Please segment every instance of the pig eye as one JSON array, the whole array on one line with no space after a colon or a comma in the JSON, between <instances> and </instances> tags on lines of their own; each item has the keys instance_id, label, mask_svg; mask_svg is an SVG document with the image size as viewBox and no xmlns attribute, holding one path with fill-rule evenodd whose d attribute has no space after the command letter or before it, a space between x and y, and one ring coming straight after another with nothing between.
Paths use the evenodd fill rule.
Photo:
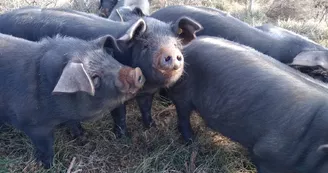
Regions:
<instances>
[{"instance_id":1,"label":"pig eye","mask_svg":"<svg viewBox=\"0 0 328 173\"><path fill-rule=\"evenodd\" d=\"M144 49L144 50L149 48L148 44L143 44L142 49Z\"/></svg>"},{"instance_id":2,"label":"pig eye","mask_svg":"<svg viewBox=\"0 0 328 173\"><path fill-rule=\"evenodd\" d=\"M140 83L144 82L143 81L143 77L141 76L139 76L138 81Z\"/></svg>"},{"instance_id":3,"label":"pig eye","mask_svg":"<svg viewBox=\"0 0 328 173\"><path fill-rule=\"evenodd\" d=\"M96 75L92 77L93 85L94 83L95 88L99 88L100 86L100 77L97 75Z\"/></svg>"}]
</instances>

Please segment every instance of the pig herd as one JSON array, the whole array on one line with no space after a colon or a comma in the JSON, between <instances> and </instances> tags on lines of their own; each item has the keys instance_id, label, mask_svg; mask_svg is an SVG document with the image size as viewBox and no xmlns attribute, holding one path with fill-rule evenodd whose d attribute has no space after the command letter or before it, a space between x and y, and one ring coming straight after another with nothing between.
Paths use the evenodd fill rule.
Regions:
<instances>
[{"instance_id":1,"label":"pig herd","mask_svg":"<svg viewBox=\"0 0 328 173\"><path fill-rule=\"evenodd\" d=\"M75 139L84 135L80 122L108 113L112 116L114 123L113 131L119 137L126 135L126 101L135 98L140 109L144 127L157 126L152 119L151 112L153 97L158 91L172 101L176 108L178 119L178 128L184 140L189 143L195 139L190 123L190 114L196 110L204 120L207 126L247 148L251 159L259 173L328 173L328 85L326 84L328 67L328 49L298 34L269 24L253 27L218 9L192 6L169 6L150 13L150 2L146 0L100 0L99 15L59 8L24 7L0 14L0 125L11 125L25 133L31 140L35 149L35 157L46 169L53 165L53 130L60 125L66 125Z\"/></svg>"}]
</instances>

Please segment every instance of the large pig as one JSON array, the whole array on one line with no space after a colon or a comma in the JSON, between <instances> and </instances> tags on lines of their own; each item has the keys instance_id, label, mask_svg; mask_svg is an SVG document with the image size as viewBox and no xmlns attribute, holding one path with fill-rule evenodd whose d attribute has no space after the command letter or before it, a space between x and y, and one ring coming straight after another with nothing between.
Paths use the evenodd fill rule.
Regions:
<instances>
[{"instance_id":1,"label":"large pig","mask_svg":"<svg viewBox=\"0 0 328 173\"><path fill-rule=\"evenodd\" d=\"M117 44L116 39L109 35L88 41L68 37L56 36L53 38L45 38L37 42L33 42L0 33L0 76L1 80L0 87L0 120L10 124L23 131L30 137L35 148L36 155L36 159L42 162L45 168L49 168L52 164L53 158L53 131L56 126L62 123L87 120L103 114L110 111L125 101L132 98L143 85L145 81L144 77L140 69L124 66L107 53L105 49L117 49Z\"/></svg>"},{"instance_id":2,"label":"large pig","mask_svg":"<svg viewBox=\"0 0 328 173\"><path fill-rule=\"evenodd\" d=\"M110 34L117 38L117 42L120 48L124 53L122 54L118 51L114 51L114 57L123 64L135 67L140 67L147 80L142 91L137 99L142 114L144 126L149 127L153 123L150 112L153 95L158 88L171 86L181 75L184 67L184 59L181 52L181 45L186 44L195 38L195 33L203 28L196 22L186 17L182 17L178 19L173 23L165 23L150 17L137 18L126 22L116 22L99 17L79 14L80 12L66 10L44 9L34 7L14 10L0 15L0 32L32 40L38 40L43 37L59 34L85 39L93 39L103 35ZM125 106L123 105L112 111L112 115L114 119L115 125L114 131L119 136L126 133L125 112Z\"/></svg>"},{"instance_id":3,"label":"large pig","mask_svg":"<svg viewBox=\"0 0 328 173\"><path fill-rule=\"evenodd\" d=\"M158 10L151 14L150 16L166 22L171 22L182 16L186 16L196 20L198 22L203 26L203 30L197 33L198 36L203 35L220 37L249 46L286 64L289 64L302 72L326 82L328 79L327 71L328 73L328 52L326 48L306 38L286 30L279 29L270 25L267 25L255 28L224 12L214 8L205 7L183 6L176 5L178 6L169 6ZM167 99L167 94L165 90L161 90L160 95ZM319 66L320 69L313 69L313 66Z\"/></svg>"},{"instance_id":4,"label":"large pig","mask_svg":"<svg viewBox=\"0 0 328 173\"><path fill-rule=\"evenodd\" d=\"M199 35L203 35L221 37L231 41L237 42L251 47L284 63L292 63L295 57L301 59L304 57L314 59L318 56L327 59L327 48L324 47L306 38L286 30L279 29L271 25L267 25L256 28L251 26L246 23L239 20L228 14L217 9L204 7L182 6L168 6L152 13L150 16L166 22L171 22L182 16L190 17L200 23L204 29L196 34ZM305 62L303 65L307 65ZM328 71L328 67L326 67Z\"/></svg>"},{"instance_id":5,"label":"large pig","mask_svg":"<svg viewBox=\"0 0 328 173\"><path fill-rule=\"evenodd\" d=\"M176 107L178 116L178 127L184 139L188 141L194 139L189 119L192 111L197 111L204 120L207 126L241 144L249 150L251 158L257 167L259 173L328 173L328 161L327 157L328 145L327 125L328 121L328 97L327 86L321 82L305 75L286 65L251 48L221 38L202 36L192 42L184 48L185 62L189 65L185 67L185 75L168 90L169 95Z\"/></svg>"},{"instance_id":6,"label":"large pig","mask_svg":"<svg viewBox=\"0 0 328 173\"><path fill-rule=\"evenodd\" d=\"M277 45L273 45L272 43L267 43L266 47L271 47L270 53L273 57L282 56L287 56L290 54L297 54L293 60L290 65L310 67L320 66L322 68L328 70L328 50L324 47L305 37L288 30L270 24L266 24L261 26L257 26L256 28L268 34L273 38L277 40ZM285 52L280 53L281 49ZM286 55L281 54L283 53L288 54Z\"/></svg>"}]
</instances>

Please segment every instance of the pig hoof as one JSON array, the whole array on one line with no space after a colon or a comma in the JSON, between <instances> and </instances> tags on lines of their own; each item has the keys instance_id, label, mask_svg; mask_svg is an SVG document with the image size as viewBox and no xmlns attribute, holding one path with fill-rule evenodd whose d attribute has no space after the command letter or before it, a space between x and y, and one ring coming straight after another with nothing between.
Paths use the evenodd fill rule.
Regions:
<instances>
[{"instance_id":1,"label":"pig hoof","mask_svg":"<svg viewBox=\"0 0 328 173\"><path fill-rule=\"evenodd\" d=\"M85 131L82 127L78 128L73 128L69 130L69 132L72 138L75 139L80 138L84 135Z\"/></svg>"},{"instance_id":2,"label":"pig hoof","mask_svg":"<svg viewBox=\"0 0 328 173\"><path fill-rule=\"evenodd\" d=\"M147 129L149 129L153 127L157 127L156 123L153 121L151 121L147 123L144 123L144 127Z\"/></svg>"},{"instance_id":3,"label":"pig hoof","mask_svg":"<svg viewBox=\"0 0 328 173\"><path fill-rule=\"evenodd\" d=\"M186 144L186 146L188 146L192 144L194 140L192 138L188 138L190 139L185 140Z\"/></svg>"},{"instance_id":4,"label":"pig hoof","mask_svg":"<svg viewBox=\"0 0 328 173\"><path fill-rule=\"evenodd\" d=\"M52 165L52 159L47 159L43 158L40 156L39 155L36 159L36 162L39 163L40 167L42 165L43 168L46 169L50 169L50 168Z\"/></svg>"},{"instance_id":5,"label":"pig hoof","mask_svg":"<svg viewBox=\"0 0 328 173\"><path fill-rule=\"evenodd\" d=\"M128 136L128 132L127 134L126 129L124 129L118 126L116 126L113 130L114 135L115 133L116 138L120 138Z\"/></svg>"},{"instance_id":6,"label":"pig hoof","mask_svg":"<svg viewBox=\"0 0 328 173\"><path fill-rule=\"evenodd\" d=\"M76 138L76 144L79 146L85 146L88 142L88 140L86 136L82 136L78 138Z\"/></svg>"},{"instance_id":7,"label":"pig hoof","mask_svg":"<svg viewBox=\"0 0 328 173\"><path fill-rule=\"evenodd\" d=\"M46 169L50 169L51 165L52 164L47 163L43 163L43 168Z\"/></svg>"}]
</instances>

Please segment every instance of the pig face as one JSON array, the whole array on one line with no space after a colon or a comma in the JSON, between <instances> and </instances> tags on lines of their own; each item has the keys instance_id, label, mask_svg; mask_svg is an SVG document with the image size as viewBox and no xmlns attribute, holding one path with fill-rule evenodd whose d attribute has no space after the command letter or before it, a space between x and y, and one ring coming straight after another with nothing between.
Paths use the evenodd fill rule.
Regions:
<instances>
[{"instance_id":1,"label":"pig face","mask_svg":"<svg viewBox=\"0 0 328 173\"><path fill-rule=\"evenodd\" d=\"M96 48L91 48L85 47L83 52L70 55L67 56L73 57L64 68L62 73L53 91L54 94L59 93L73 93L81 91L87 93L91 96L105 98L120 103L134 96L139 89L143 86L145 79L139 67L133 68L124 66L115 60L108 52L108 48L111 47L114 49L119 50L116 39L111 36L107 35L92 41L92 46L96 46ZM105 52L105 47L107 48Z\"/></svg>"},{"instance_id":2,"label":"pig face","mask_svg":"<svg viewBox=\"0 0 328 173\"><path fill-rule=\"evenodd\" d=\"M147 80L147 84L158 85L162 87L168 87L178 80L183 73L184 65L184 58L181 51L183 45L187 44L195 38L195 33L202 29L201 25L191 19L186 17L182 17L172 24L165 23L150 17L144 17L145 24L143 28L139 29L139 34L135 34L132 42L125 42L129 44L133 44L132 51L132 66L141 68ZM118 39L121 41L126 40L131 40L129 35L125 35Z\"/></svg>"}]
</instances>

